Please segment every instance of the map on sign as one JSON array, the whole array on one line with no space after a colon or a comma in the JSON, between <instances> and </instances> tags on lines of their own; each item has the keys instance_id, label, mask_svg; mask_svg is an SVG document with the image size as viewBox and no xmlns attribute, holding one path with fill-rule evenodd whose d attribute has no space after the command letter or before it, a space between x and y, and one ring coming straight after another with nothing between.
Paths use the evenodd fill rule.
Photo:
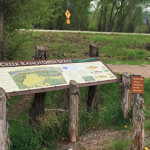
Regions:
<instances>
[{"instance_id":1,"label":"map on sign","mask_svg":"<svg viewBox=\"0 0 150 150\"><path fill-rule=\"evenodd\" d=\"M15 82L19 89L27 89L40 87L53 86L62 84L66 84L66 82L63 76L61 69L58 67L34 67L36 68L23 69L11 71L9 71L9 74L12 78L14 82Z\"/></svg>"},{"instance_id":2,"label":"map on sign","mask_svg":"<svg viewBox=\"0 0 150 150\"><path fill-rule=\"evenodd\" d=\"M87 84L90 85L96 85L100 84L99 82L105 81L109 83L113 81L117 80L117 78L110 69L106 66L100 61L94 61L90 62L70 63L69 63L45 65L25 66L9 67L1 67L0 70L0 78L4 80L0 80L0 87L1 87L8 93L15 93L17 96L17 92L34 90L47 88L51 88L51 91L53 87L62 87L61 90L64 87L69 85L70 81L70 80L74 80L82 86L82 85L86 86ZM10 63L5 63L11 65L14 63L12 63L8 62Z\"/></svg>"}]
</instances>

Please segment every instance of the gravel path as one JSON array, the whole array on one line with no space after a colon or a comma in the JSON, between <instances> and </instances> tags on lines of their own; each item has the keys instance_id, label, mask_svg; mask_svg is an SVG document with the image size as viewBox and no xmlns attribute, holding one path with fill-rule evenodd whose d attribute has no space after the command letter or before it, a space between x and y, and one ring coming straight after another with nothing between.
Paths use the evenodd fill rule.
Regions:
<instances>
[{"instance_id":1,"label":"gravel path","mask_svg":"<svg viewBox=\"0 0 150 150\"><path fill-rule=\"evenodd\" d=\"M107 65L112 69L113 72L119 73L128 72L132 74L137 74L142 76L148 78L150 77L150 65L139 65L141 66L137 65L109 65L111 64Z\"/></svg>"}]
</instances>

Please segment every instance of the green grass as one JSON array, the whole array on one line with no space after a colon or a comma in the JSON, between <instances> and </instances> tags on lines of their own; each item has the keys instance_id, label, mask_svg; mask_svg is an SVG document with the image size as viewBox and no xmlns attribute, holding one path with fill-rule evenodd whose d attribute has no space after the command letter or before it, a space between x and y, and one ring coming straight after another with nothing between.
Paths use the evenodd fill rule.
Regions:
<instances>
[{"instance_id":1,"label":"green grass","mask_svg":"<svg viewBox=\"0 0 150 150\"><path fill-rule=\"evenodd\" d=\"M129 140L121 139L122 140L117 140L112 142L112 144L110 144L107 148L107 150L128 150L130 146L131 142Z\"/></svg>"},{"instance_id":2,"label":"green grass","mask_svg":"<svg viewBox=\"0 0 150 150\"><path fill-rule=\"evenodd\" d=\"M13 33L6 35L5 40L6 41L4 45L5 56L7 56L6 60L10 59L17 60L32 60L35 51L34 47L37 45L41 45L45 46L49 48L49 59L75 58L80 57L89 57L89 44L94 43L98 45L100 50L99 51L100 56L102 60L106 63L117 64L150 64L150 50L147 50L147 44L150 43L150 39L148 35L130 35L108 34L110 35L102 34L97 34L75 33L55 33L47 32L49 33L43 32L45 33L39 32L41 33L35 32L28 32L18 33L18 31L13 32Z\"/></svg>"}]
</instances>

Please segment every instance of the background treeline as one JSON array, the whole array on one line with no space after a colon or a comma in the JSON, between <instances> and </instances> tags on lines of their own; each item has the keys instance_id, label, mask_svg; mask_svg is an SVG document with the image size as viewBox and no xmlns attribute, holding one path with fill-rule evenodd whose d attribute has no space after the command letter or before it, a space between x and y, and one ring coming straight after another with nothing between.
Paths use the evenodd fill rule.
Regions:
<instances>
[{"instance_id":1,"label":"background treeline","mask_svg":"<svg viewBox=\"0 0 150 150\"><path fill-rule=\"evenodd\" d=\"M4 10L5 30L11 30L23 28L28 29L28 28L43 29L60 29L81 30L89 30L100 31L113 32L111 31L118 32L143 32L150 33L150 12L145 10L150 6L149 0L18 0L5 0L5 2L0 4L4 6ZM69 25L66 24L66 19L65 12L68 8L71 14L70 21L71 19L71 24Z\"/></svg>"}]
</instances>

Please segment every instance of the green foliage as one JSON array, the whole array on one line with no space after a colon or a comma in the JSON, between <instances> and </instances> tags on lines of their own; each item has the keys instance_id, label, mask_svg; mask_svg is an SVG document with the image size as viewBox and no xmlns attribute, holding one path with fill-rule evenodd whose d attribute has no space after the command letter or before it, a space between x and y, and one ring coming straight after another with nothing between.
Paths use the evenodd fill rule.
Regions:
<instances>
[{"instance_id":1,"label":"green foliage","mask_svg":"<svg viewBox=\"0 0 150 150\"><path fill-rule=\"evenodd\" d=\"M23 122L20 122L16 120L17 121L10 121L9 123L12 128L9 128L9 133L11 141L11 145L10 149L13 150L17 150L15 149L22 150L28 150L26 149L31 150L36 149L38 150L40 147L40 140L38 136L37 137L33 130L30 126L26 126Z\"/></svg>"},{"instance_id":2,"label":"green foliage","mask_svg":"<svg viewBox=\"0 0 150 150\"><path fill-rule=\"evenodd\" d=\"M128 0L124 1L120 0L115 1L111 0L102 0L104 1L98 0L94 0L91 2L95 2L95 7L92 13L93 13L92 21L90 23L89 29L96 29L96 25L99 31L103 31L112 32L112 31L117 32L129 32L131 33L136 31L138 30L134 30L139 26L141 26L144 18L143 13L143 8L146 7L147 7L147 2L146 0L143 2L139 0L135 1L136 0ZM96 24L93 24L93 20L97 22L97 26Z\"/></svg>"},{"instance_id":3,"label":"green foliage","mask_svg":"<svg viewBox=\"0 0 150 150\"><path fill-rule=\"evenodd\" d=\"M109 150L128 150L130 145L130 141L129 140L121 139L122 140L115 141L110 145L106 148Z\"/></svg>"},{"instance_id":4,"label":"green foliage","mask_svg":"<svg viewBox=\"0 0 150 150\"><path fill-rule=\"evenodd\" d=\"M14 0L13 2L10 0L7 2L7 6L5 9L5 29L8 31L13 31L14 29L18 29L23 28L21 29L38 28L42 28L46 26L50 21L55 22L57 22L57 20L60 14L59 15L59 11L56 11L60 8L61 4L61 1L63 0L50 0L52 1L46 0L28 0L20 1Z\"/></svg>"},{"instance_id":5,"label":"green foliage","mask_svg":"<svg viewBox=\"0 0 150 150\"><path fill-rule=\"evenodd\" d=\"M34 52L35 51L34 48L35 44L34 43L34 37L35 39L38 34L37 33L27 32L14 31L10 33L7 32L5 37L4 48L4 54L5 60L33 60Z\"/></svg>"},{"instance_id":6,"label":"green foliage","mask_svg":"<svg viewBox=\"0 0 150 150\"><path fill-rule=\"evenodd\" d=\"M118 64L149 64L150 62L148 59L150 56L149 52L146 48L147 44L150 42L149 37L148 35L125 35L113 34L107 35L101 34L97 34L63 33L50 33L24 32L20 32L16 31L11 34L6 35L5 40L4 48L6 60L33 60L34 52L35 51L34 46L37 45L42 45L48 47L49 49L48 54L49 52L49 58L53 59L58 58L63 59L61 58L66 58L89 57L89 44L92 43L99 45L101 58L105 63Z\"/></svg>"}]
</instances>

